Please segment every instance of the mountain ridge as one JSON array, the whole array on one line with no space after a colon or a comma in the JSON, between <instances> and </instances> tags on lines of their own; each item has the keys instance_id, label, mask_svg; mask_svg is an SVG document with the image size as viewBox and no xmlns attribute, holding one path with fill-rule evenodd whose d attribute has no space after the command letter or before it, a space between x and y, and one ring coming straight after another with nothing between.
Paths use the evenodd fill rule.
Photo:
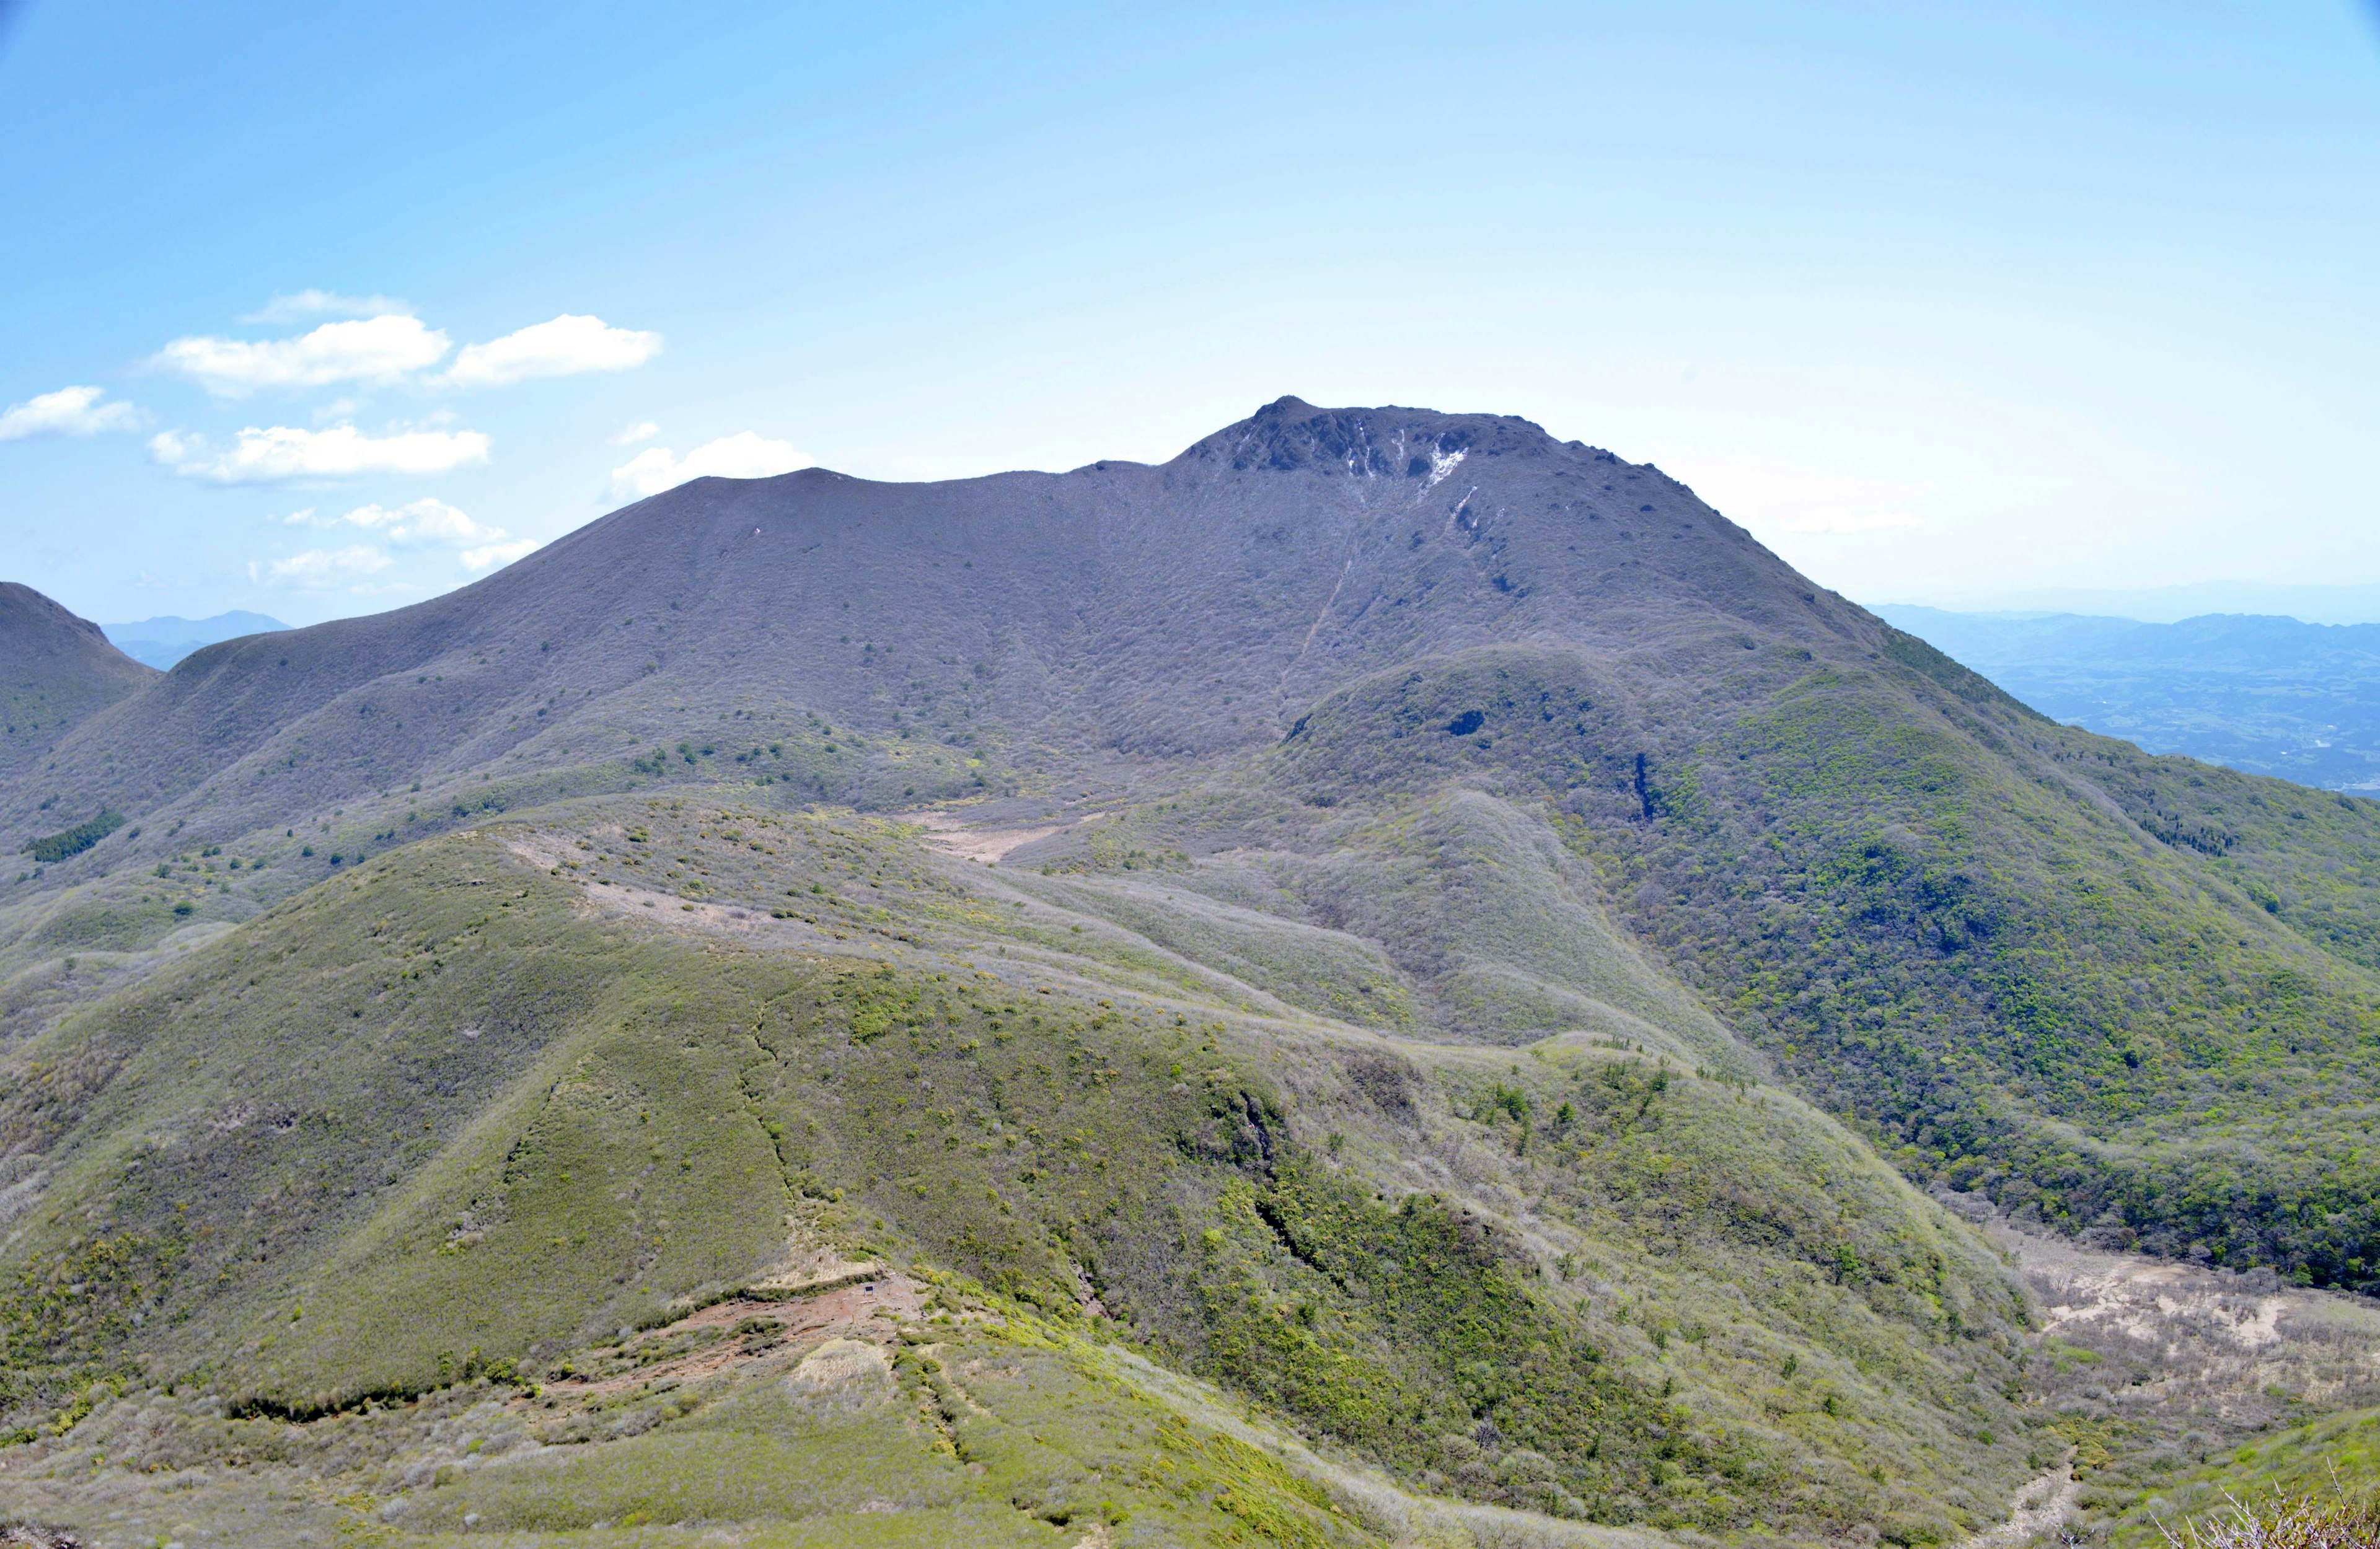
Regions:
<instances>
[{"instance_id":1,"label":"mountain ridge","mask_svg":"<svg viewBox=\"0 0 2380 1549\"><path fill-rule=\"evenodd\" d=\"M758 481L703 479L619 510L467 589L390 613L214 645L77 726L44 767L0 779L0 824L122 813L129 826L0 891L0 1168L19 1286L101 1285L86 1313L30 1290L0 1304L18 1422L55 1427L100 1378L151 1394L107 1422L177 1434L199 1422L156 1392L200 1377L237 1409L374 1434L371 1405L483 1388L597 1499L645 1464L586 1377L677 1360L740 1323L704 1404L741 1405L808 1347L751 1322L784 1262L889 1265L886 1381L965 1439L982 1416L936 1385L1006 1368L989 1332L952 1372L899 1356L954 1329L1027 1328L1075 1361L1111 1337L1415 1491L1563 1519L1819 1541L1851 1522L1909 1544L1978 1529L2044 1453L2023 1368L2034 1314L1993 1253L1920 1187L2084 1240L2367 1289L2380 1284L2380 1170L2359 1145L2380 1021L2380 806L2137 751L2049 721L1947 657L1809 582L1670 478L1509 418L1317 407L1287 399L1159 463L889 486L815 469ZM525 1531L592 1525L492 1472L461 1499ZM431 1483L390 1474L388 1519L454 1525ZM1396 1543L1342 1482L1305 1498ZM674 1407L638 1421L690 1448L709 1423ZM997 1466L994 1502L1057 1498Z\"/></svg>"},{"instance_id":2,"label":"mountain ridge","mask_svg":"<svg viewBox=\"0 0 2380 1549\"><path fill-rule=\"evenodd\" d=\"M901 663L943 695L972 687L946 657L1004 673L989 708L1003 720L1130 753L1211 752L1278 735L1321 682L1347 625L1451 583L1473 594L1459 624L1348 643L1359 661L1400 649L1445 649L1548 626L1532 586L1594 587L1608 610L1598 630L1573 617L1552 621L1566 635L1624 649L1633 624L1612 600L1656 608L1724 589L1737 622L1777 623L1812 611L1836 633L1856 633L1850 607L1806 586L1667 477L1498 418L1423 416L1379 438L1409 458L1393 476L1374 446L1358 474L1345 464L1378 423L1368 415L1283 407L1287 400L1158 466L1096 464L1069 475L1004 474L945 484L879 485L817 469L762 480L698 479L602 518L489 579L406 610L201 648L156 694L85 733L117 768L104 778L65 748L58 784L85 805L182 794L200 775L152 766L118 744L164 749L258 739L384 678L439 674L489 647L559 658L529 665L544 681L616 692L654 662L697 661L713 697L741 677L779 693L737 641L779 635L783 647L810 654L801 684L823 711L887 720L876 652L845 640L843 612L915 613L919 587L963 623L911 647ZM1433 495L1437 476L1412 467L1423 440L1452 455L1569 463L1545 471L1573 486L1590 472L1658 498L1673 526L1669 536L1745 556L1723 586L1686 583L1646 535L1651 560L1628 551L1647 512L1615 512L1599 574L1531 579L1493 560L1512 541L1547 549L1547 534L1501 532L1498 514ZM1265 471L1320 479L1336 508L1320 520L1299 495L1241 516L1237 543L1219 543L1193 473L1235 472L1254 446ZM856 549L838 607L811 608L784 638L779 611L802 611L800 555L830 537ZM466 704L445 695L427 709L500 741L480 718L537 702L537 695L457 670L476 680ZM1179 525L1148 542L1110 538L1097 512L1137 508L1172 495ZM1153 590L1150 575L1209 572L1160 621L1129 616ZM1220 615L1259 581L1281 593L1257 620L1225 631L1202 625L1200 614ZM566 639L554 615L618 617L631 640ZM1077 720L1032 685L1071 653ZM670 626L690 593L717 611L706 638ZM1385 500L1366 504L1383 479L1417 496L1411 512ZM1164 695L1170 713L1156 720L1136 706L1146 688ZM1255 696L1258 709L1242 725L1219 702ZM739 575L766 566L753 595L734 595ZM945 498L960 503L939 522L929 508ZM1153 638L1173 660L1151 666ZM415 778L419 757L388 772ZM22 819L0 799L0 824ZM1589 508L1589 532L1608 514Z\"/></svg>"}]
</instances>

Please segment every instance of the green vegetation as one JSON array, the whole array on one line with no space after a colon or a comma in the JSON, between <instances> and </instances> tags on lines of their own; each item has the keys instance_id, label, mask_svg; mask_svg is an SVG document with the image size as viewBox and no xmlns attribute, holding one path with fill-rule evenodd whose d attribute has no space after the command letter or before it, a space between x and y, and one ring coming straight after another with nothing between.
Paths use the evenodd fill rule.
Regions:
<instances>
[{"instance_id":1,"label":"green vegetation","mask_svg":"<svg viewBox=\"0 0 2380 1549\"><path fill-rule=\"evenodd\" d=\"M27 1287L98 1282L78 1257L100 1242L132 1264L71 1327L25 1299L5 1308L15 1347L42 1352L11 1397L21 1427L55 1428L96 1385L200 1384L243 1412L334 1420L494 1377L525 1385L605 1366L589 1354L620 1329L661 1328L821 1251L958 1273L1017 1318L1113 1331L1435 1491L1602 1521L1783 1527L1860 1510L1944 1536L1987 1519L2015 1455L1960 1438L1988 1428L2022 1308L1997 1267L1838 1132L1786 1098L1614 1047L1560 1045L1490 1083L1469 1064L1347 1047L1338 1024L1250 1017L1213 967L1187 973L1142 937L1079 935L1002 880L932 859L903 827L706 803L621 797L408 847L329 880L37 1038L0 1115L57 1169L10 1257ZM1545 1198L1519 1222L1481 1208L1475 1184L1420 1192L1374 1169L1427 1131ZM695 1425L635 1470L745 1488L744 1442ZM1267 960L1254 914L1232 916L1242 957ZM1812 1374L1762 1398L1789 1355ZM1764 1200L1720 1206L1765 1168ZM1253 1072L1305 1070L1293 1091Z\"/></svg>"},{"instance_id":2,"label":"green vegetation","mask_svg":"<svg viewBox=\"0 0 2380 1549\"><path fill-rule=\"evenodd\" d=\"M2278 1549L2324 1549L2380 1542L2380 1412L2366 1410L2305 1418L2303 1422L2254 1437L2248 1444L2211 1457L2155 1459L2162 1467L2133 1466L2105 1476L2085 1504L2107 1515L2107 1540L2123 1549L2165 1543L2169 1532L2195 1549L2242 1549L2251 1544Z\"/></svg>"},{"instance_id":3,"label":"green vegetation","mask_svg":"<svg viewBox=\"0 0 2380 1549\"><path fill-rule=\"evenodd\" d=\"M127 820L120 813L103 809L90 819L56 833L29 841L20 850L38 863L54 864L83 853L123 826Z\"/></svg>"},{"instance_id":4,"label":"green vegetation","mask_svg":"<svg viewBox=\"0 0 2380 1549\"><path fill-rule=\"evenodd\" d=\"M2374 893L2354 879L2380 860L2380 807L2204 769L2176 831L2225 826L2221 853L2144 838L2105 806L2074 799L2079 782L2105 780L2146 814L2147 792L2181 767L2038 721L1979 685L1959 699L1913 669L1813 669L1789 652L1745 652L1718 692L1747 708L1684 738L1631 727L1627 694L1579 657L1506 648L1361 686L1320 706L1276 756L1269 779L1292 790L1388 788L1458 778L1548 805L1570 851L1591 865L1627 934L1648 945L1827 1107L1856 1122L1912 1175L1985 1192L2022 1220L2239 1266L2267 1264L2311 1284L2380 1284L2380 1160L2354 1139L2370 1117L2362 1075L2380 1032L2380 982L2357 956ZM1476 734L1458 740L1443 730L1459 706L1485 707ZM1929 720L1908 714L1912 693L1939 707ZM2249 902L2253 885L2273 892L2271 909Z\"/></svg>"},{"instance_id":5,"label":"green vegetation","mask_svg":"<svg viewBox=\"0 0 2380 1549\"><path fill-rule=\"evenodd\" d=\"M2342 1314L2323 1357L2267 1379L2282 1285L2380 1289L2380 1170L2368 1073L2380 1035L2380 807L2158 758L2049 723L1925 647L1811 587L1658 475L1505 420L1319 412L1287 402L1162 469L1123 464L909 491L826 478L646 502L500 575L419 608L212 647L204 667L86 720L11 730L0 810L18 836L94 809L132 815L120 837L26 865L0 892L0 1511L136 1535L291 1536L672 1544L722 1531L766 1542L1579 1543L1647 1531L1731 1542L1946 1543L2002 1519L2013 1488L2070 1458L2098 1527L2320 1404L2368 1403ZM2154 1360L2054 1301L2056 1340L1964 1212L2215 1266Z\"/></svg>"}]
</instances>

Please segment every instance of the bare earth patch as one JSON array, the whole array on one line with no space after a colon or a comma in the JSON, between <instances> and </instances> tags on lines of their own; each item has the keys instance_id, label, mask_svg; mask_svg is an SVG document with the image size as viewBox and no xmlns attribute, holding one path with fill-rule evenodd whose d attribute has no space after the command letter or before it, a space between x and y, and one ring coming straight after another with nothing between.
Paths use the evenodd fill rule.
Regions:
<instances>
[{"instance_id":1,"label":"bare earth patch","mask_svg":"<svg viewBox=\"0 0 2380 1549\"><path fill-rule=\"evenodd\" d=\"M1058 833L1074 824L1064 823L1038 827L975 829L967 826L958 817L944 812L925 811L896 815L898 821L913 824L926 830L924 841L948 854L990 865L996 864L1012 851Z\"/></svg>"}]
</instances>

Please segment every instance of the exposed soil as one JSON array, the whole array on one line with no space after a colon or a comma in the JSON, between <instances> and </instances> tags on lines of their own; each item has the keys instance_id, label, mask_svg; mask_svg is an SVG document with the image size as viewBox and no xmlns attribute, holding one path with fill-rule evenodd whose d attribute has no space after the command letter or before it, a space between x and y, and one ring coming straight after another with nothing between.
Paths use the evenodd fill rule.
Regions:
<instances>
[{"instance_id":1,"label":"exposed soil","mask_svg":"<svg viewBox=\"0 0 2380 1549\"><path fill-rule=\"evenodd\" d=\"M943 812L929 811L895 815L898 821L914 824L926 830L925 842L953 856L995 865L1013 851L1059 833L1075 824L1062 823L1039 827L971 828L956 816Z\"/></svg>"},{"instance_id":2,"label":"exposed soil","mask_svg":"<svg viewBox=\"0 0 2380 1549\"><path fill-rule=\"evenodd\" d=\"M2142 1446L2195 1456L2321 1411L2380 1404L2380 1305L2354 1295L2285 1287L2269 1268L2243 1272L2099 1249L2013 1228L1975 1196L1936 1196L1978 1223L1989 1240L2011 1259L2037 1301L2041 1332L2026 1384L2035 1404L2055 1414L2120 1421ZM1968 1539L1963 1549L2010 1549L2051 1534L2078 1514L2086 1487L2080 1463L2064 1459L2014 1493L2011 1521Z\"/></svg>"},{"instance_id":3,"label":"exposed soil","mask_svg":"<svg viewBox=\"0 0 2380 1549\"><path fill-rule=\"evenodd\" d=\"M664 1382L683 1383L728 1372L771 1365L795 1366L817 1348L835 1340L882 1346L892 1344L903 1323L913 1323L922 1314L923 1298L916 1284L895 1271L788 1301L740 1296L717 1302L637 1338L623 1350L628 1369L601 1376L561 1378L546 1385L548 1396L568 1402L599 1399L642 1386ZM666 1353L681 1346L692 1346L682 1354Z\"/></svg>"}]
</instances>

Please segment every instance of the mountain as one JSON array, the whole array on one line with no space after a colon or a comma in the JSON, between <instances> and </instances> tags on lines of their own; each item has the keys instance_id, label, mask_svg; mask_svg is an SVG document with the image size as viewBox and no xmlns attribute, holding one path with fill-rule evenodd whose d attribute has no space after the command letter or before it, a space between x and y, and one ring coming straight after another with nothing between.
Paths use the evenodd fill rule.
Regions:
<instances>
[{"instance_id":1,"label":"mountain","mask_svg":"<svg viewBox=\"0 0 2380 1549\"><path fill-rule=\"evenodd\" d=\"M131 623L102 625L108 638L128 656L160 670L169 670L198 647L247 635L285 631L289 626L264 614L232 610L200 621L166 615Z\"/></svg>"},{"instance_id":2,"label":"mountain","mask_svg":"<svg viewBox=\"0 0 2380 1549\"><path fill-rule=\"evenodd\" d=\"M1963 614L1917 607L1882 606L1876 615L1930 643L2046 714L2131 740L2150 752L2183 754L2242 770L2342 791L2380 791L2380 703L2372 686L2380 674L2380 624L2325 625L2276 617L2212 614L2166 624L2070 614Z\"/></svg>"},{"instance_id":3,"label":"mountain","mask_svg":"<svg viewBox=\"0 0 2380 1549\"><path fill-rule=\"evenodd\" d=\"M2213 613L2291 618L2313 623L2345 625L2380 622L2380 584L2298 585L2218 581L2125 588L2034 587L1980 591L1937 596L1935 611L1993 614L2070 614L2168 624Z\"/></svg>"},{"instance_id":4,"label":"mountain","mask_svg":"<svg viewBox=\"0 0 2380 1549\"><path fill-rule=\"evenodd\" d=\"M1913 637L1803 579L1671 478L1513 418L1278 402L1166 462L894 486L825 472L692 483L614 513L472 587L407 610L208 646L0 783L0 824L115 812L129 823L0 892L0 1283L6 1409L49 1470L0 1473L0 1512L230 1533L272 1499L315 1534L773 1521L802 1542L1582 1541L1573 1519L1637 1531L1934 1542L1985 1525L2067 1444L2028 1400L2034 1311L1998 1253L1927 1193L2091 1240L2354 1288L2380 1276L2380 1179L2362 1143L2380 1004L2380 805L2167 757L2052 722ZM195 1493L142 1482L203 1467Z\"/></svg>"},{"instance_id":5,"label":"mountain","mask_svg":"<svg viewBox=\"0 0 2380 1549\"><path fill-rule=\"evenodd\" d=\"M111 646L99 627L77 616L38 592L17 583L0 583L0 767L13 766L54 746L77 721L145 686L156 674Z\"/></svg>"}]
</instances>

